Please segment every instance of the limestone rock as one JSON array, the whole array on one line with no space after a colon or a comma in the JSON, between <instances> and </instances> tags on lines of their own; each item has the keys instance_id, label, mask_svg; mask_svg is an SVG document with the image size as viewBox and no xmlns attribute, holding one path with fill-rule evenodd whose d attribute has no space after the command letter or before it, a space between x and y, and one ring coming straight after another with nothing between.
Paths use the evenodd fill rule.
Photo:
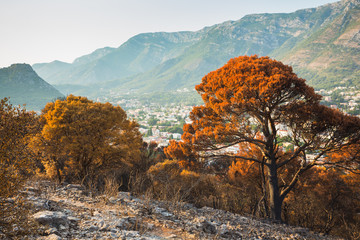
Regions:
<instances>
[{"instance_id":1,"label":"limestone rock","mask_svg":"<svg viewBox=\"0 0 360 240\"><path fill-rule=\"evenodd\" d=\"M34 219L41 224L46 225L58 226L61 224L65 225L68 223L68 219L66 215L62 212L43 211L36 213L33 216Z\"/></svg>"},{"instance_id":2,"label":"limestone rock","mask_svg":"<svg viewBox=\"0 0 360 240\"><path fill-rule=\"evenodd\" d=\"M51 235L44 237L38 238L41 240L59 240L63 239L59 236L55 234L51 234Z\"/></svg>"},{"instance_id":3,"label":"limestone rock","mask_svg":"<svg viewBox=\"0 0 360 240\"><path fill-rule=\"evenodd\" d=\"M30 237L28 239L82 239L86 240L99 239L136 239L141 240L180 239L296 239L303 240L308 239L321 240L337 238L322 236L300 227L294 227L265 220L254 219L229 212L208 207L198 208L191 204L181 203L173 204L168 202L149 200L144 197L136 198L125 192L121 192L115 197L110 198L112 203L108 205L105 198L85 196L79 197L81 186L73 185L68 185L64 187L58 187L42 196L36 197L29 195L26 199L34 206L44 204L48 199L58 207L58 211L41 211L34 214L33 218L38 222L49 227L43 227L45 233L49 235L45 237L38 236Z\"/></svg>"}]
</instances>

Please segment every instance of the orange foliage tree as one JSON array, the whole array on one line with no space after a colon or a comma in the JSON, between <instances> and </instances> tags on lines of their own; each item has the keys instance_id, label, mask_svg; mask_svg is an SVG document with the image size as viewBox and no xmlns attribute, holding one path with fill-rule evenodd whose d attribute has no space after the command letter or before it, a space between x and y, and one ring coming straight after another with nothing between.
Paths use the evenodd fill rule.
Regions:
<instances>
[{"instance_id":1,"label":"orange foliage tree","mask_svg":"<svg viewBox=\"0 0 360 240\"><path fill-rule=\"evenodd\" d=\"M87 98L70 95L66 99L47 104L42 112L41 119L43 126L41 133L35 138L34 143L38 150L42 151L44 155L43 161L47 171L53 173L61 183L63 176L71 177L82 181L91 179L95 176L110 170L115 170L126 164L130 164L138 160L142 143L142 137L138 130L138 126L135 122L128 120L125 111L119 107L115 107L108 103L97 103L87 99Z\"/></svg>"},{"instance_id":2,"label":"orange foliage tree","mask_svg":"<svg viewBox=\"0 0 360 240\"><path fill-rule=\"evenodd\" d=\"M253 162L264 166L269 202L270 217L277 220L281 220L282 212L282 204L285 198L294 187L302 174L315 166L332 164L349 168L355 167L346 161L327 161L323 156L359 141L360 129L360 118L346 115L336 110L320 105L321 96L315 93L313 89L306 84L304 79L298 78L290 66L286 66L280 62L267 57L245 56L232 59L224 66L206 75L196 89L204 101L204 106L194 107L190 115L192 123L185 125L181 143L172 143L169 150L164 151L169 155L170 150L191 149L191 154L201 158L221 159L225 157L231 157L238 160ZM235 156L222 151L231 146L235 146L241 143L248 143L255 147L262 156L248 154L243 152ZM294 150L281 151L280 141L280 129L286 129L288 133L288 143L293 145ZM279 170L288 169L291 165L291 173L286 181L279 179Z\"/></svg>"},{"instance_id":3,"label":"orange foliage tree","mask_svg":"<svg viewBox=\"0 0 360 240\"><path fill-rule=\"evenodd\" d=\"M19 191L27 179L32 175L35 168L35 159L29 146L31 136L39 130L38 125L38 118L34 112L28 112L23 108L11 105L6 97L0 100L0 238L5 239L24 238L32 231L34 231L33 224L29 220L27 214L28 210L21 197ZM9 201L8 197L13 197L13 201ZM13 228L16 224L17 228Z\"/></svg>"},{"instance_id":4,"label":"orange foliage tree","mask_svg":"<svg viewBox=\"0 0 360 240\"><path fill-rule=\"evenodd\" d=\"M30 153L28 146L29 141L28 140L37 130L37 118L34 112L28 112L23 108L13 106L9 103L7 98L5 98L0 101L0 199L12 196L16 191L32 172L34 169L34 162Z\"/></svg>"}]
</instances>

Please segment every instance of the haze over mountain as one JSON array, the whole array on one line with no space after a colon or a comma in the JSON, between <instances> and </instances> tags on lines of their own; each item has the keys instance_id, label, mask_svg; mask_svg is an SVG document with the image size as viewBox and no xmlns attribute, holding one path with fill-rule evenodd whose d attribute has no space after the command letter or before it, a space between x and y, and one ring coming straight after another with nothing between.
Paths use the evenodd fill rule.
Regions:
<instances>
[{"instance_id":1,"label":"haze over mountain","mask_svg":"<svg viewBox=\"0 0 360 240\"><path fill-rule=\"evenodd\" d=\"M10 97L10 102L14 105L21 105L26 104L26 109L40 111L46 104L46 103L60 97L64 97L64 95L62 94L52 86L39 77L29 64L14 64L9 67L0 69L0 99L6 97Z\"/></svg>"},{"instance_id":2,"label":"haze over mountain","mask_svg":"<svg viewBox=\"0 0 360 240\"><path fill-rule=\"evenodd\" d=\"M140 94L154 92L161 92L172 91L186 88L193 89L196 84L200 83L202 77L209 72L219 68L231 58L241 55L250 55L269 56L292 66L298 74L308 80L309 84L317 88L331 88L337 86L360 86L360 0L344 0L338 2L310 9L299 10L292 13L248 15L237 21L230 21L202 29L196 32L154 33L146 33L135 36L117 48L105 48L99 49L88 55L80 57L70 64L57 61L33 65L36 72L47 81L66 93L70 93L97 96L111 92Z\"/></svg>"}]
</instances>

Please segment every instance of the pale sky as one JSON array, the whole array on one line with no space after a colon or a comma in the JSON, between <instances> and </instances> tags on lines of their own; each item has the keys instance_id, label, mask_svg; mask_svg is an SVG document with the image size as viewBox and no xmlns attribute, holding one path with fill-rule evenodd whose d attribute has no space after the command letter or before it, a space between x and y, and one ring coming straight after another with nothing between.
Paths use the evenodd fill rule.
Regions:
<instances>
[{"instance_id":1,"label":"pale sky","mask_svg":"<svg viewBox=\"0 0 360 240\"><path fill-rule=\"evenodd\" d=\"M140 33L164 31L168 32L185 31L194 31L229 20L237 20L248 14L257 13L283 13L295 11L299 9L315 7L328 3L335 2L337 0L0 0L0 67L7 67L14 63L27 63L32 64L56 60L71 62L76 58L90 53L99 48L108 46L113 47L118 47L133 36Z\"/></svg>"}]
</instances>

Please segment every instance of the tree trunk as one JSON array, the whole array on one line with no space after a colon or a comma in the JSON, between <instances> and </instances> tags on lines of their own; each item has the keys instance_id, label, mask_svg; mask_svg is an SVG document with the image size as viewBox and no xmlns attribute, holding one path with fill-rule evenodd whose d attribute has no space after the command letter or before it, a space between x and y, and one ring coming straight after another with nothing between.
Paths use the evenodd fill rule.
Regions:
<instances>
[{"instance_id":1,"label":"tree trunk","mask_svg":"<svg viewBox=\"0 0 360 240\"><path fill-rule=\"evenodd\" d=\"M55 165L56 169L58 181L58 184L61 184L62 183L62 179L60 171L60 166L59 168L58 164Z\"/></svg>"},{"instance_id":2,"label":"tree trunk","mask_svg":"<svg viewBox=\"0 0 360 240\"><path fill-rule=\"evenodd\" d=\"M261 173L262 187L262 191L263 195L262 200L265 214L264 215L268 218L270 215L268 207L269 207L268 202L268 198L266 182L266 178L264 166L264 163L262 163L261 166Z\"/></svg>"},{"instance_id":3,"label":"tree trunk","mask_svg":"<svg viewBox=\"0 0 360 240\"><path fill-rule=\"evenodd\" d=\"M279 189L277 171L276 163L272 163L268 168L268 175L269 193L270 217L273 219L278 221L282 221L281 216L282 204L282 200L280 196Z\"/></svg>"},{"instance_id":4,"label":"tree trunk","mask_svg":"<svg viewBox=\"0 0 360 240\"><path fill-rule=\"evenodd\" d=\"M53 161L55 165L56 171L58 182L58 184L61 184L62 182L62 178L60 170L60 164L58 159L54 156L52 156L52 161Z\"/></svg>"}]
</instances>

